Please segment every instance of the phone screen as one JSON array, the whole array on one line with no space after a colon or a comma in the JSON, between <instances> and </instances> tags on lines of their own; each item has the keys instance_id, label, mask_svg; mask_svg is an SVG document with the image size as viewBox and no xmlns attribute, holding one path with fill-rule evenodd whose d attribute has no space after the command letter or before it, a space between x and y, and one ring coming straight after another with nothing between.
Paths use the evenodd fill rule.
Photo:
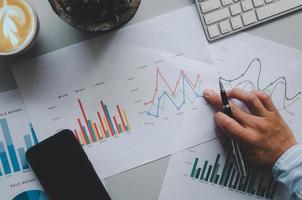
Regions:
<instances>
[{"instance_id":1,"label":"phone screen","mask_svg":"<svg viewBox=\"0 0 302 200\"><path fill-rule=\"evenodd\" d=\"M110 200L110 197L102 184L93 167L82 147L78 142L73 134L70 130L64 130L40 143L28 150L26 156L33 170L37 176L43 187L51 200Z\"/></svg>"}]
</instances>

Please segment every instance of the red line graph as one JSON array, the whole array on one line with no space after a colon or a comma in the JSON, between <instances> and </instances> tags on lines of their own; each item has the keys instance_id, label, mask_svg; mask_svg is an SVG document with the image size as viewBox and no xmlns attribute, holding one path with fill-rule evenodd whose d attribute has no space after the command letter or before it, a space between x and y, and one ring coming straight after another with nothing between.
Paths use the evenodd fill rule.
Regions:
<instances>
[{"instance_id":1,"label":"red line graph","mask_svg":"<svg viewBox=\"0 0 302 200\"><path fill-rule=\"evenodd\" d=\"M196 88L199 81L201 77L200 74L198 74L196 79L194 82L190 80L190 79L183 70L181 70L178 78L173 89L172 85L171 87L169 84L166 79L162 74L158 68L157 68L156 72L156 76L155 89L154 89L152 97L150 101L148 101L144 102L144 105L154 104L154 102L158 92L159 80L160 79L162 79L166 86L173 96L177 95L176 94L176 92L181 82L182 81L180 81L182 77L186 79L190 85L194 88Z\"/></svg>"}]
</instances>

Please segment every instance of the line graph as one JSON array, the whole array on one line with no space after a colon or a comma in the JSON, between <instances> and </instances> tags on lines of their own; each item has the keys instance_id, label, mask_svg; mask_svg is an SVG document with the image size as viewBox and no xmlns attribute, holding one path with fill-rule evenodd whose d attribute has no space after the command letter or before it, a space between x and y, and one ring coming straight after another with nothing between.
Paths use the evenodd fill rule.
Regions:
<instances>
[{"instance_id":1,"label":"line graph","mask_svg":"<svg viewBox=\"0 0 302 200\"><path fill-rule=\"evenodd\" d=\"M201 98L202 96L200 89L202 81L200 74L196 75L196 80L192 81L185 72L181 70L177 79L174 86L171 86L161 72L158 67L156 70L156 78L155 85L151 99L148 101L144 102L145 107L146 106L150 105L149 109L146 112L147 115L159 118L160 114L160 111L164 109L164 105L169 102L173 105L178 112L183 107L188 102L192 105L196 99ZM190 98L187 94L187 87L192 93L193 98ZM163 91L159 91L161 81L163 84Z\"/></svg>"},{"instance_id":2,"label":"line graph","mask_svg":"<svg viewBox=\"0 0 302 200\"><path fill-rule=\"evenodd\" d=\"M242 73L238 76L231 79L229 79L224 77L220 77L220 78L224 83L229 85L230 88L240 88L245 89L256 90L264 92L273 98L278 89L282 90L282 94L276 95L277 97L275 98L281 98L282 104L277 108L280 110L284 110L290 114L293 115L295 114L288 109L288 108L294 104L295 102L299 100L302 93L301 91L297 92L293 95L289 95L288 88L288 79L284 76L280 76L267 83L262 83L261 79L263 71L263 66L262 62L260 58L254 58L248 65L244 71L243 73ZM256 68L257 66L256 73L256 79L254 80L246 79L244 78L248 76L252 69Z\"/></svg>"}]
</instances>

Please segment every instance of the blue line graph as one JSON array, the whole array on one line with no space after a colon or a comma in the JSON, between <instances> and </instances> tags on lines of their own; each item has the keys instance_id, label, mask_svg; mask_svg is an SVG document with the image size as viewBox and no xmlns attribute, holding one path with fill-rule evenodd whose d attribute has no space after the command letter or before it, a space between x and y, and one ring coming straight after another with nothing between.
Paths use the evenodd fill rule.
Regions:
<instances>
[{"instance_id":1,"label":"blue line graph","mask_svg":"<svg viewBox=\"0 0 302 200\"><path fill-rule=\"evenodd\" d=\"M144 104L147 105L151 104L150 108L146 111L146 115L158 118L160 117L160 113L164 108L163 103L164 105L167 100L177 111L181 110L184 105L188 103L193 104L197 98L198 100L204 96L197 92L201 90L200 89L202 82L200 79L200 75L198 75L196 80L194 84L182 70L179 77L174 90L168 85L166 80L158 70L156 81L156 85L154 94L152 100ZM158 92L158 82L159 82L158 78L161 77L167 87L158 97L156 97ZM190 91L191 92L192 91L193 100L186 94Z\"/></svg>"}]
</instances>

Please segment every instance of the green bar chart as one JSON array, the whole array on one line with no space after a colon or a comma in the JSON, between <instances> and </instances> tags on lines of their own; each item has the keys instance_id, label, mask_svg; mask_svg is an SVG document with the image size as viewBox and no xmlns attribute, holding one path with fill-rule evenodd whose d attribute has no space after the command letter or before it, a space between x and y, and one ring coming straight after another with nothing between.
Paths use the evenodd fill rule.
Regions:
<instances>
[{"instance_id":1,"label":"green bar chart","mask_svg":"<svg viewBox=\"0 0 302 200\"><path fill-rule=\"evenodd\" d=\"M273 199L275 195L278 184L274 180L272 176L261 173L254 169L247 169L247 177L241 177L237 169L235 164L230 155L227 155L226 159L223 162L221 154L217 154L216 158L213 158L213 160L203 160L199 158L195 158L192 163L192 167L190 173L190 178L195 179L205 182L218 186L227 188L232 190L249 194L255 196L268 199Z\"/></svg>"}]
</instances>

